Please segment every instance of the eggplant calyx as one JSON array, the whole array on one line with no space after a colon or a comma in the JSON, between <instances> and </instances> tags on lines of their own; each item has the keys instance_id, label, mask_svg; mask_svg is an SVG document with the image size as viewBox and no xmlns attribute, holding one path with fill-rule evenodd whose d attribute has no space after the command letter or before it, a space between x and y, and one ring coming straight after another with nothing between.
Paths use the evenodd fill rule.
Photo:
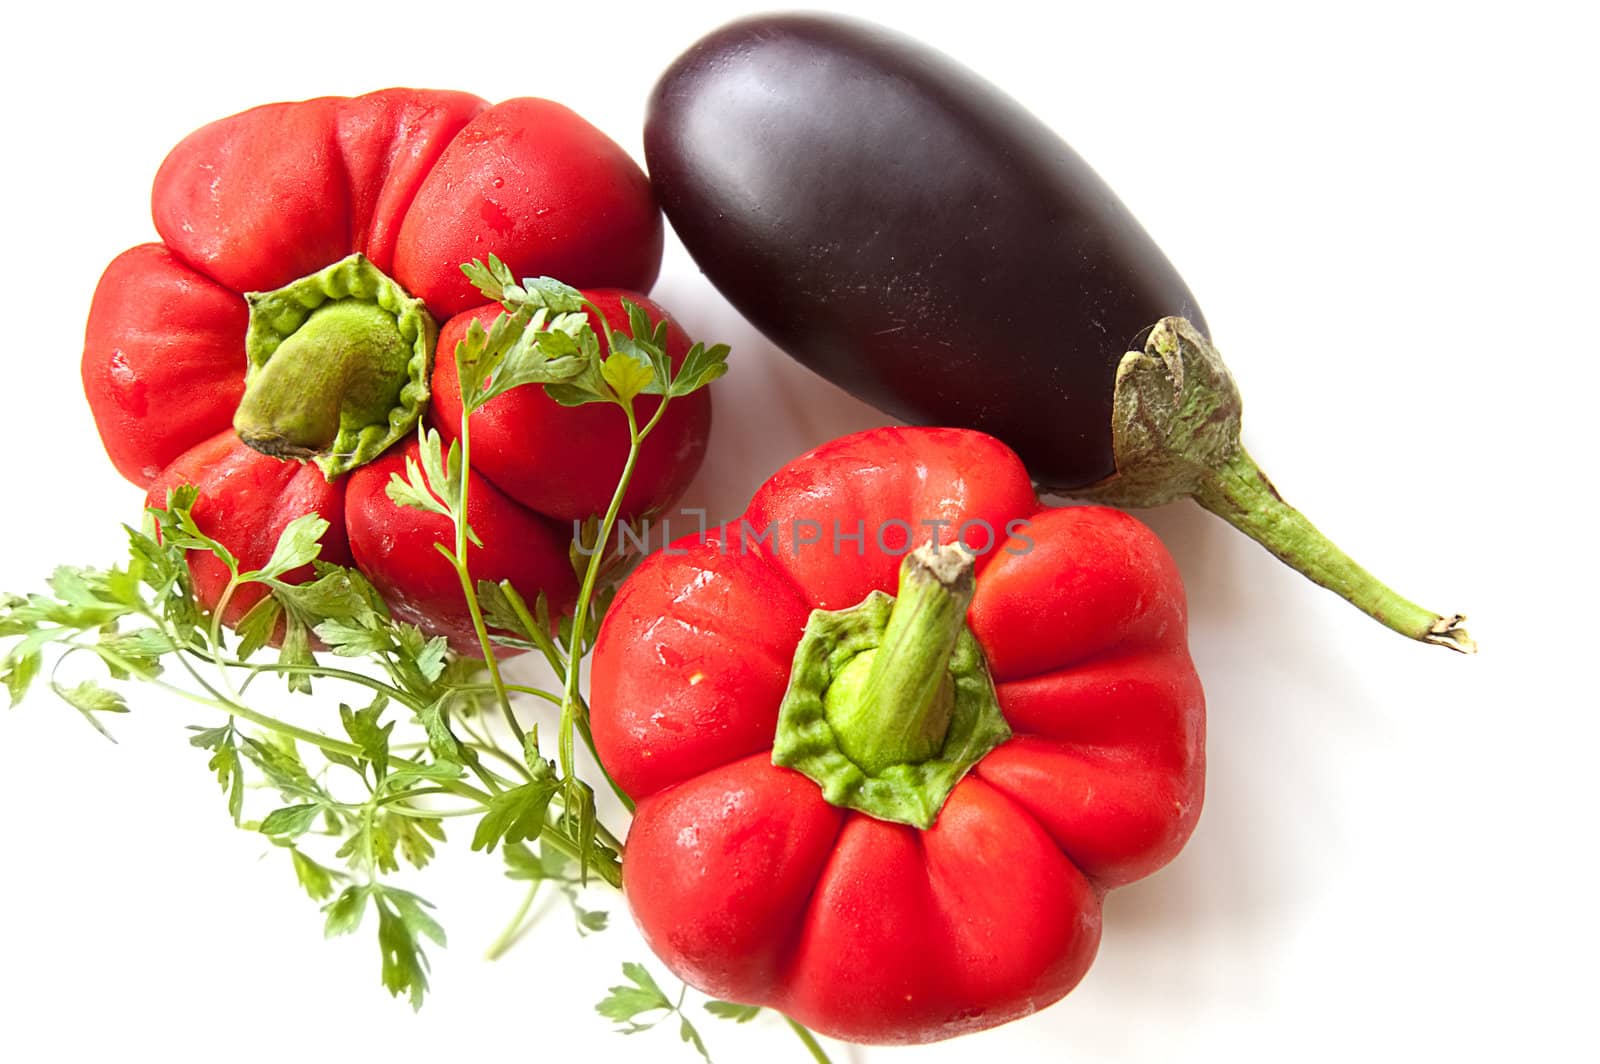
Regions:
<instances>
[{"instance_id":1,"label":"eggplant calyx","mask_svg":"<svg viewBox=\"0 0 1600 1064\"><path fill-rule=\"evenodd\" d=\"M1099 483L1070 492L1075 495L1122 507L1151 507L1195 494L1214 471L1240 451L1241 395L1219 353L1187 319L1169 316L1153 326L1143 351L1128 351L1118 365L1113 401L1112 434L1117 473Z\"/></svg>"},{"instance_id":2,"label":"eggplant calyx","mask_svg":"<svg viewBox=\"0 0 1600 1064\"><path fill-rule=\"evenodd\" d=\"M1117 472L1102 482L1070 492L1076 496L1121 507L1153 507L1187 495L1258 542L1286 564L1395 631L1410 638L1465 653L1475 653L1476 645L1463 626L1464 616L1436 614L1399 595L1343 552L1282 496L1240 443L1241 400L1236 386L1219 353L1198 329L1183 318L1168 317L1155 324L1143 352L1128 352L1119 364L1114 394L1112 436Z\"/></svg>"}]
</instances>

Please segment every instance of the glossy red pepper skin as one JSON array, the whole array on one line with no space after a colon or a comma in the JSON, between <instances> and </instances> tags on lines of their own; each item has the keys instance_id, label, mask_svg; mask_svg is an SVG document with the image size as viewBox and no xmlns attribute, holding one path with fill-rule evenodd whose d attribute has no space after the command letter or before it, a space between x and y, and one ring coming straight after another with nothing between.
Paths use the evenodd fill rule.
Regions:
<instances>
[{"instance_id":1,"label":"glossy red pepper skin","mask_svg":"<svg viewBox=\"0 0 1600 1064\"><path fill-rule=\"evenodd\" d=\"M330 485L315 468L258 456L230 437L245 378L246 292L272 290L359 251L425 304L441 327L434 383L447 412L432 423L452 437L460 430L453 353L470 316L488 322L498 313L462 276L460 264L495 253L519 276L550 275L591 292L614 327L626 331L625 293L660 319L661 308L630 292L648 290L659 268L663 228L646 178L624 151L572 112L548 100L518 99L495 105L463 93L396 88L364 96L267 105L208 125L181 141L158 171L151 201L161 243L133 247L106 268L89 314L82 365L85 390L104 444L118 470L160 506L176 483L191 482L203 489L195 520L249 564L264 562L282 525L313 508L332 523L322 558L349 564L352 555L401 613L464 649L474 644L457 584L438 579L435 543L449 530L387 502L382 487L401 461L386 459ZM477 578L512 579L529 597L544 589L559 612L575 595L565 548L572 520L603 509L623 463L613 453L627 441L621 414L608 424L591 408L565 408L521 388L475 414L474 458L487 486L473 500L473 523L518 539L472 555ZM710 401L703 391L676 403L645 449L629 500L634 512L666 504L682 490L703 455ZM221 584L207 559L191 561L203 605L212 606ZM230 602L224 620L234 623L250 603L248 594ZM679 358L689 343L673 325L673 354ZM295 489L275 500L266 485L280 483ZM518 490L537 476L543 494Z\"/></svg>"},{"instance_id":2,"label":"glossy red pepper skin","mask_svg":"<svg viewBox=\"0 0 1600 1064\"><path fill-rule=\"evenodd\" d=\"M713 996L779 1008L824 1034L864 1043L922 1043L1007 1022L1057 1001L1081 979L1096 950L1103 892L1148 874L1174 857L1197 822L1203 795L1203 696L1186 648L1186 610L1180 579L1170 556L1145 526L1115 509L1041 507L1018 457L992 437L963 430L883 428L846 437L800 457L759 489L743 519L754 532L800 520L867 532L862 549L843 539L796 547L792 537L758 546L739 521L646 559L618 593L602 627L592 667L593 732L606 768L639 803L623 862L626 899L650 945L677 974ZM984 653L1013 737L991 751L955 787L932 827L924 831L829 806L812 780L771 763L773 735L794 652L810 609L853 606L874 589L893 594L903 540L896 525L884 550L874 532L892 521L945 521L938 540L951 543L963 523L982 520L1001 536L978 560L976 592L966 618ZM970 525L967 544L985 547L981 526Z\"/></svg>"},{"instance_id":3,"label":"glossy red pepper skin","mask_svg":"<svg viewBox=\"0 0 1600 1064\"><path fill-rule=\"evenodd\" d=\"M188 483L199 490L191 512L199 529L226 544L244 570L262 568L270 558L278 538L293 519L314 512L330 523L323 538L320 559L335 564L350 565L351 559L344 518L345 482L328 482L314 465L276 460L246 447L229 428L185 451L155 479L147 495L146 505L164 506L170 491ZM217 604L231 577L224 563L211 553L195 551L188 558L196 596L209 609ZM223 608L223 622L232 627L267 593L264 585L250 584L238 587ZM289 582L297 582L313 575L309 564L284 575Z\"/></svg>"}]
</instances>

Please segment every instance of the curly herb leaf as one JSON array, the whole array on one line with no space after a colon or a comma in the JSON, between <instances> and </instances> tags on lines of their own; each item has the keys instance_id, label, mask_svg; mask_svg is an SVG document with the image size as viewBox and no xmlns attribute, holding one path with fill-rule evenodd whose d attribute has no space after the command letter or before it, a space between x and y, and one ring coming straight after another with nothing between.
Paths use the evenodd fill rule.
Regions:
<instances>
[{"instance_id":1,"label":"curly herb leaf","mask_svg":"<svg viewBox=\"0 0 1600 1064\"><path fill-rule=\"evenodd\" d=\"M706 1001L704 1007L707 1012L718 1018L741 1024L751 1022L762 1010L760 1006L746 1005L720 1000Z\"/></svg>"},{"instance_id":2,"label":"curly herb leaf","mask_svg":"<svg viewBox=\"0 0 1600 1064\"><path fill-rule=\"evenodd\" d=\"M317 804L308 803L277 809L262 820L258 830L263 834L291 839L308 832L315 822L320 808Z\"/></svg>"},{"instance_id":3,"label":"curly herb leaf","mask_svg":"<svg viewBox=\"0 0 1600 1064\"><path fill-rule=\"evenodd\" d=\"M679 1017L679 1036L684 1043L692 1045L708 1064L711 1059L702 1038L682 1009L687 986L675 1001L669 999L644 966L633 962L626 962L621 967L630 984L610 987L606 997L595 1006L598 1013L618 1024L619 1033L635 1034L650 1030L674 1014ZM646 1022L639 1018L659 1011L660 1015Z\"/></svg>"},{"instance_id":4,"label":"curly herb leaf","mask_svg":"<svg viewBox=\"0 0 1600 1064\"><path fill-rule=\"evenodd\" d=\"M499 842L517 843L537 840L544 830L547 810L562 785L547 762L543 777L497 795L490 801L487 811L479 823L471 844L472 850L491 852Z\"/></svg>"}]
</instances>

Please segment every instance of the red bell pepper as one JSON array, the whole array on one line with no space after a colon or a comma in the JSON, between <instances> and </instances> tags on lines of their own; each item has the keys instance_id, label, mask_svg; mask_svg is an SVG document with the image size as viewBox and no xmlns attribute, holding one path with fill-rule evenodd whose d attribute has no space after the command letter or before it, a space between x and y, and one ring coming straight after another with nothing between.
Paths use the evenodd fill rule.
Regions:
<instances>
[{"instance_id":1,"label":"red bell pepper","mask_svg":"<svg viewBox=\"0 0 1600 1064\"><path fill-rule=\"evenodd\" d=\"M828 1035L864 1043L925 1042L1003 1023L1051 1004L1080 981L1098 945L1103 892L1151 873L1175 856L1197 822L1203 793L1203 696L1186 648L1186 605L1173 560L1145 525L1111 508L1042 508L1018 457L992 437L964 430L882 428L844 438L798 458L759 489L742 519L646 559L617 594L600 633L592 670L593 736L608 771L638 803L622 870L628 904L652 948L684 980L717 997L775 1007ZM906 550L932 530L941 549Z\"/></svg>"},{"instance_id":2,"label":"red bell pepper","mask_svg":"<svg viewBox=\"0 0 1600 1064\"><path fill-rule=\"evenodd\" d=\"M552 275L580 288L618 330L628 329L624 294L659 319L666 315L641 296L658 273L663 229L645 176L623 150L567 108L545 100L517 99L495 105L459 92L396 89L360 96L264 106L208 125L179 143L160 168L153 190L153 216L163 242L135 247L109 264L90 310L82 366L85 389L106 449L119 471L161 505L171 487L191 482L202 490L193 512L201 529L233 550L247 569L262 565L289 520L314 510L330 522L321 558L362 568L400 615L467 647L473 636L460 587L432 544L449 539L448 519L392 505L384 489L418 418L426 415L449 438L459 433L460 408L452 353L471 319L489 322L498 313L461 273L461 263L495 253L519 276ZM547 593L558 611L576 594L562 523L601 511L622 469L627 443L601 409L559 407L537 388L509 391L475 413L473 526L489 546L469 554L476 575ZM710 403L703 391L674 403L643 450L626 513L663 506L680 492L703 457ZM214 606L227 577L217 559L195 555L191 565L203 605ZM233 625L264 591L254 584L226 604L223 620ZM688 340L672 325L668 353L681 360Z\"/></svg>"}]
</instances>

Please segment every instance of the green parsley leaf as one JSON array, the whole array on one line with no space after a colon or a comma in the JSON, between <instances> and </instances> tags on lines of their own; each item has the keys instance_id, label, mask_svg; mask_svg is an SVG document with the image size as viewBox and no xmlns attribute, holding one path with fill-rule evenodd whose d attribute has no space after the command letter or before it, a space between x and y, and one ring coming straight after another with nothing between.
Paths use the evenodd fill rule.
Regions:
<instances>
[{"instance_id":1,"label":"green parsley leaf","mask_svg":"<svg viewBox=\"0 0 1600 1064\"><path fill-rule=\"evenodd\" d=\"M419 465L414 458L406 456L406 476L402 477L398 472L392 474L386 489L386 496L398 506L417 509L449 517L449 509L436 499L428 488Z\"/></svg>"},{"instance_id":2,"label":"green parsley leaf","mask_svg":"<svg viewBox=\"0 0 1600 1064\"><path fill-rule=\"evenodd\" d=\"M85 713L101 712L124 713L128 712L128 708L122 695L102 687L91 681L84 681L69 689L58 687L58 692L63 699Z\"/></svg>"},{"instance_id":3,"label":"green parsley leaf","mask_svg":"<svg viewBox=\"0 0 1600 1064\"><path fill-rule=\"evenodd\" d=\"M377 627L389 618L389 612L376 591L359 571L315 561L316 578L300 585L272 581L273 596L309 626L331 619L358 621Z\"/></svg>"},{"instance_id":4,"label":"green parsley leaf","mask_svg":"<svg viewBox=\"0 0 1600 1064\"><path fill-rule=\"evenodd\" d=\"M329 938L352 933L359 928L367 905L368 895L368 887L352 885L344 889L334 901L325 906L322 911L327 915L324 928L325 937Z\"/></svg>"},{"instance_id":5,"label":"green parsley leaf","mask_svg":"<svg viewBox=\"0 0 1600 1064\"><path fill-rule=\"evenodd\" d=\"M572 379L585 370L580 334L589 328L585 314L562 314L551 320L543 307L530 315L525 308L516 313L498 315L486 334L475 319L469 326L467 335L457 346L455 355L467 413L474 412L501 394L522 385L558 383Z\"/></svg>"},{"instance_id":6,"label":"green parsley leaf","mask_svg":"<svg viewBox=\"0 0 1600 1064\"><path fill-rule=\"evenodd\" d=\"M435 782L459 779L464 773L461 765L447 759L437 759L431 762L408 763L403 767L394 770L385 779L385 787L389 792L394 793L404 790L420 782Z\"/></svg>"},{"instance_id":7,"label":"green parsley leaf","mask_svg":"<svg viewBox=\"0 0 1600 1064\"><path fill-rule=\"evenodd\" d=\"M396 838L384 818L363 818L358 821L356 831L347 837L334 856L346 860L353 869L359 870L370 866L371 871L386 873L398 872L399 867L396 857Z\"/></svg>"},{"instance_id":8,"label":"green parsley leaf","mask_svg":"<svg viewBox=\"0 0 1600 1064\"><path fill-rule=\"evenodd\" d=\"M314 901L323 901L332 894L334 877L340 875L308 857L297 848L291 846L290 850L297 881Z\"/></svg>"},{"instance_id":9,"label":"green parsley leaf","mask_svg":"<svg viewBox=\"0 0 1600 1064\"><path fill-rule=\"evenodd\" d=\"M599 356L598 344L586 353L585 363L577 374L565 382L546 384L545 389L548 396L563 406L579 406L597 402L617 403L619 399L603 376L603 363Z\"/></svg>"},{"instance_id":10,"label":"green parsley leaf","mask_svg":"<svg viewBox=\"0 0 1600 1064\"><path fill-rule=\"evenodd\" d=\"M246 735L239 736L239 752L260 770L267 781L287 800L309 796L320 798L327 802L333 801L324 789L313 780L295 748L293 739L269 732L265 738L259 740Z\"/></svg>"},{"instance_id":11,"label":"green parsley leaf","mask_svg":"<svg viewBox=\"0 0 1600 1064\"><path fill-rule=\"evenodd\" d=\"M387 699L381 695L367 708L358 711L345 704L339 706L340 719L348 736L362 748L364 758L374 767L374 783L380 783L387 773L389 756L389 740L396 722L392 721L380 727L379 721L387 707Z\"/></svg>"},{"instance_id":12,"label":"green parsley leaf","mask_svg":"<svg viewBox=\"0 0 1600 1064\"><path fill-rule=\"evenodd\" d=\"M620 985L609 988L609 994L595 1007L598 1013L618 1024L619 1033L634 1034L649 1030L674 1013L679 1017L679 1036L682 1041L693 1046L706 1062L710 1064L710 1057L699 1033L682 1009L683 995L675 1002L668 998L643 965L629 962L623 965L623 972L632 985ZM664 1014L644 1022L639 1018L659 1011Z\"/></svg>"},{"instance_id":13,"label":"green parsley leaf","mask_svg":"<svg viewBox=\"0 0 1600 1064\"><path fill-rule=\"evenodd\" d=\"M290 571L308 564L320 554L322 537L330 527L328 522L317 513L308 513L295 518L284 528L266 565L258 570L242 574L242 579L257 580L280 577Z\"/></svg>"},{"instance_id":14,"label":"green parsley leaf","mask_svg":"<svg viewBox=\"0 0 1600 1064\"><path fill-rule=\"evenodd\" d=\"M508 579L497 583L484 580L479 582L478 592L486 623L491 627L491 639L496 643L521 649L555 651L559 633L551 629L547 594L541 590L536 597L534 609L530 610L527 602Z\"/></svg>"},{"instance_id":15,"label":"green parsley leaf","mask_svg":"<svg viewBox=\"0 0 1600 1064\"><path fill-rule=\"evenodd\" d=\"M282 616L284 606L273 596L269 594L256 603L235 626L235 632L240 641L236 651L238 658L245 661L269 643Z\"/></svg>"},{"instance_id":16,"label":"green parsley leaf","mask_svg":"<svg viewBox=\"0 0 1600 1064\"><path fill-rule=\"evenodd\" d=\"M395 839L402 858L417 869L423 869L436 854L432 841L445 841L445 833L440 819L386 813L383 819L385 831Z\"/></svg>"},{"instance_id":17,"label":"green parsley leaf","mask_svg":"<svg viewBox=\"0 0 1600 1064\"><path fill-rule=\"evenodd\" d=\"M129 541L130 574L137 571L143 583L159 596L166 594L187 579L188 571L180 550L158 542L151 534L123 525ZM147 521L153 532L156 522L147 515Z\"/></svg>"},{"instance_id":18,"label":"green parsley leaf","mask_svg":"<svg viewBox=\"0 0 1600 1064\"><path fill-rule=\"evenodd\" d=\"M107 628L101 630L96 649L117 678L126 679L130 675L126 669L131 668L143 679L151 678L163 672L161 657L176 650L169 638L157 629L145 627L124 631Z\"/></svg>"},{"instance_id":19,"label":"green parsley leaf","mask_svg":"<svg viewBox=\"0 0 1600 1064\"><path fill-rule=\"evenodd\" d=\"M574 898L574 894L569 890L567 892L576 921L580 936L605 931L609 924L609 913L603 910L587 910L578 905Z\"/></svg>"},{"instance_id":20,"label":"green parsley leaf","mask_svg":"<svg viewBox=\"0 0 1600 1064\"><path fill-rule=\"evenodd\" d=\"M603 361L601 369L602 378L611 388L621 402L628 403L658 379L649 355L643 347L621 334L613 336L613 348L610 356Z\"/></svg>"},{"instance_id":21,"label":"green parsley leaf","mask_svg":"<svg viewBox=\"0 0 1600 1064\"><path fill-rule=\"evenodd\" d=\"M552 277L541 276L536 278L524 279L522 285L530 301L555 313L580 313L584 307L584 301L581 291Z\"/></svg>"},{"instance_id":22,"label":"green parsley leaf","mask_svg":"<svg viewBox=\"0 0 1600 1064\"><path fill-rule=\"evenodd\" d=\"M309 830L316 819L320 807L315 804L302 804L277 809L263 819L258 829L263 834L288 838L298 837Z\"/></svg>"},{"instance_id":23,"label":"green parsley leaf","mask_svg":"<svg viewBox=\"0 0 1600 1064\"><path fill-rule=\"evenodd\" d=\"M708 348L697 342L686 355L671 385L668 394L673 397L684 396L702 388L727 373L727 359L731 350L726 344L718 344Z\"/></svg>"},{"instance_id":24,"label":"green parsley leaf","mask_svg":"<svg viewBox=\"0 0 1600 1064\"><path fill-rule=\"evenodd\" d=\"M761 1011L761 1006L746 1005L720 1000L712 1000L705 1003L704 1007L707 1012L718 1018L741 1024L751 1022Z\"/></svg>"},{"instance_id":25,"label":"green parsley leaf","mask_svg":"<svg viewBox=\"0 0 1600 1064\"><path fill-rule=\"evenodd\" d=\"M212 751L213 755L208 761L208 768L215 774L219 784L226 795L230 815L236 825L241 821L244 792L243 771L237 744L237 732L231 720L228 724L214 728L190 728L197 733L190 738L191 746Z\"/></svg>"},{"instance_id":26,"label":"green parsley leaf","mask_svg":"<svg viewBox=\"0 0 1600 1064\"><path fill-rule=\"evenodd\" d=\"M412 893L375 885L373 889L374 902L379 918L378 936L382 955L382 978L384 986L395 996L407 995L414 1010L420 1008L427 990L428 962L420 947L419 938L425 937L440 946L446 945L443 929L423 910L432 906Z\"/></svg>"},{"instance_id":27,"label":"green parsley leaf","mask_svg":"<svg viewBox=\"0 0 1600 1064\"><path fill-rule=\"evenodd\" d=\"M545 776L496 795L480 820L471 844L471 850L491 852L499 842L515 843L536 840L544 829L547 809L560 784L546 762Z\"/></svg>"},{"instance_id":28,"label":"green parsley leaf","mask_svg":"<svg viewBox=\"0 0 1600 1064\"><path fill-rule=\"evenodd\" d=\"M182 485L169 492L166 510L155 509L151 511L159 521L162 541L184 550L198 550L212 553L226 566L231 574L237 575L239 571L237 558L221 543L203 532L193 518L192 508L198 496L198 489L191 485Z\"/></svg>"},{"instance_id":29,"label":"green parsley leaf","mask_svg":"<svg viewBox=\"0 0 1600 1064\"><path fill-rule=\"evenodd\" d=\"M446 694L418 712L418 718L427 733L430 751L439 762L466 764L474 764L475 753L469 748L462 746L449 727L445 714L446 706L452 696Z\"/></svg>"},{"instance_id":30,"label":"green parsley leaf","mask_svg":"<svg viewBox=\"0 0 1600 1064\"><path fill-rule=\"evenodd\" d=\"M355 625L345 621L329 619L316 625L314 631L332 653L344 657L362 657L379 654L391 648L392 642L389 633L381 629Z\"/></svg>"},{"instance_id":31,"label":"green parsley leaf","mask_svg":"<svg viewBox=\"0 0 1600 1064\"><path fill-rule=\"evenodd\" d=\"M9 653L0 663L0 677L9 691L11 707L16 707L22 700L33 681L39 673L43 656L36 650L24 653Z\"/></svg>"},{"instance_id":32,"label":"green parsley leaf","mask_svg":"<svg viewBox=\"0 0 1600 1064\"><path fill-rule=\"evenodd\" d=\"M316 662L310 647L307 625L291 611L285 615L284 637L280 646L279 664L290 668L284 674L286 684L291 693L312 694L312 683L309 670L315 669Z\"/></svg>"},{"instance_id":33,"label":"green parsley leaf","mask_svg":"<svg viewBox=\"0 0 1600 1064\"><path fill-rule=\"evenodd\" d=\"M508 287L515 287L515 279L509 268L495 255L490 253L487 264L477 258L459 267L467 278L490 302L501 302Z\"/></svg>"},{"instance_id":34,"label":"green parsley leaf","mask_svg":"<svg viewBox=\"0 0 1600 1064\"><path fill-rule=\"evenodd\" d=\"M693 1045L707 1064L711 1064L711 1059L704 1043L698 1032L693 1026L686 1015L680 1012L680 1037L683 1042Z\"/></svg>"},{"instance_id":35,"label":"green parsley leaf","mask_svg":"<svg viewBox=\"0 0 1600 1064\"><path fill-rule=\"evenodd\" d=\"M637 1017L655 1011L672 1012L673 1004L642 964L627 962L622 965L622 972L632 985L616 985L608 988L608 995L596 1005L596 1013L623 1026L623 1033L637 1033L647 1029L654 1024L639 1024Z\"/></svg>"},{"instance_id":36,"label":"green parsley leaf","mask_svg":"<svg viewBox=\"0 0 1600 1064\"><path fill-rule=\"evenodd\" d=\"M91 681L84 681L71 688L52 682L52 687L58 696L78 710L89 723L104 737L111 739L111 735L96 717L96 713L125 713L129 711L123 696Z\"/></svg>"},{"instance_id":37,"label":"green parsley leaf","mask_svg":"<svg viewBox=\"0 0 1600 1064\"><path fill-rule=\"evenodd\" d=\"M447 638L443 636L436 636L428 641L412 655L412 661L421 675L430 682L438 681L443 674L449 655L449 646ZM417 630L412 626L411 631Z\"/></svg>"},{"instance_id":38,"label":"green parsley leaf","mask_svg":"<svg viewBox=\"0 0 1600 1064\"><path fill-rule=\"evenodd\" d=\"M103 603L90 588L87 570L66 566L62 566L55 569L48 581L50 587L64 604L92 610L106 608L108 617L118 615L122 612L113 604Z\"/></svg>"},{"instance_id":39,"label":"green parsley leaf","mask_svg":"<svg viewBox=\"0 0 1600 1064\"><path fill-rule=\"evenodd\" d=\"M628 331L633 339L664 351L667 345L667 324L664 319L653 322L646 311L638 304L631 300L625 298L620 300L628 318Z\"/></svg>"}]
</instances>

